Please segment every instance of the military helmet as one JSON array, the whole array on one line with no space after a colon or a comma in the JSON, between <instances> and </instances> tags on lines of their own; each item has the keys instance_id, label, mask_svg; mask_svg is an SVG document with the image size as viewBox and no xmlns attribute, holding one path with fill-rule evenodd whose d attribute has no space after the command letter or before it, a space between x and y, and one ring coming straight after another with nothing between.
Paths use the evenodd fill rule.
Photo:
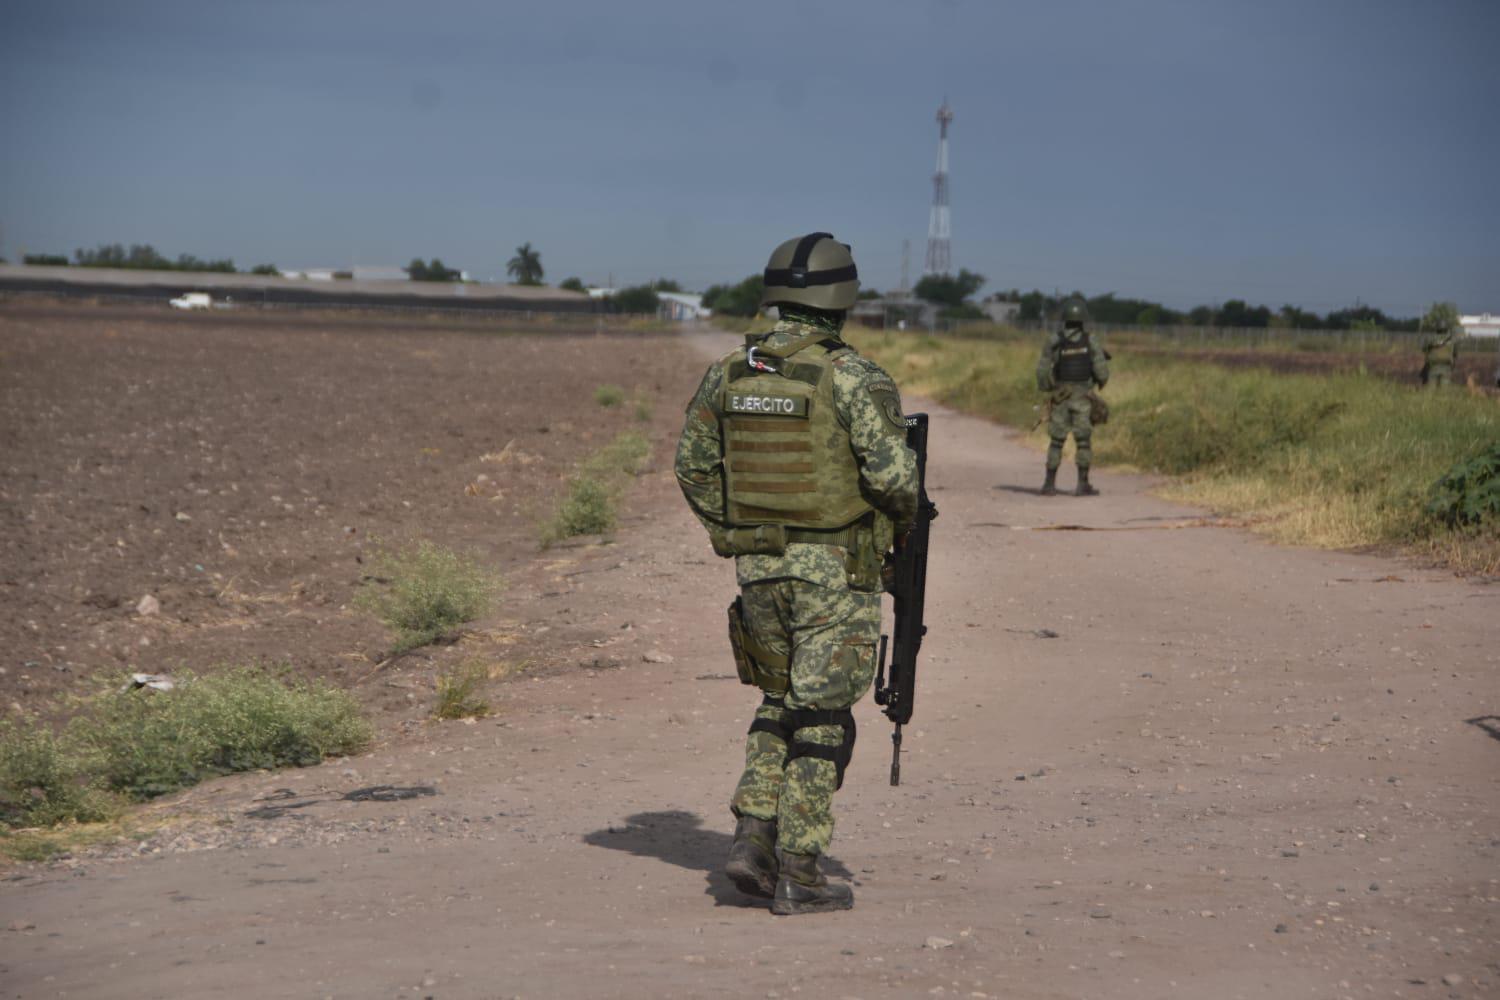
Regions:
<instances>
[{"instance_id":1,"label":"military helmet","mask_svg":"<svg viewBox=\"0 0 1500 1000\"><path fill-rule=\"evenodd\" d=\"M1062 312L1062 318L1065 325L1075 323L1081 326L1087 323L1089 319L1087 307L1085 300L1078 296L1071 296L1063 303Z\"/></svg>"},{"instance_id":2,"label":"military helmet","mask_svg":"<svg viewBox=\"0 0 1500 1000\"><path fill-rule=\"evenodd\" d=\"M1441 302L1433 304L1421 321L1421 327L1424 331L1439 332L1445 332L1459 326L1457 310L1452 303Z\"/></svg>"},{"instance_id":3,"label":"military helmet","mask_svg":"<svg viewBox=\"0 0 1500 1000\"><path fill-rule=\"evenodd\" d=\"M781 243L771 255L764 272L764 290L761 305L796 304L831 311L847 310L856 302L859 285L857 270L848 245L838 242L827 232L816 232Z\"/></svg>"}]
</instances>

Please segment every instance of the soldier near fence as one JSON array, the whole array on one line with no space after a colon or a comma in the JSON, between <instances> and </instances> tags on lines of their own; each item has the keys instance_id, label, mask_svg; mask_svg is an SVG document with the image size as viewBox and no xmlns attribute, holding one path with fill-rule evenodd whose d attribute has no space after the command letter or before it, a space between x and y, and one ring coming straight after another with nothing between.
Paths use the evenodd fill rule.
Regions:
<instances>
[{"instance_id":1,"label":"soldier near fence","mask_svg":"<svg viewBox=\"0 0 1500 1000\"><path fill-rule=\"evenodd\" d=\"M1457 361L1458 341L1463 335L1456 307L1451 303L1435 303L1424 316L1421 322L1422 336L1420 344L1424 359L1421 375L1421 383L1431 389L1450 384Z\"/></svg>"},{"instance_id":2,"label":"soldier near fence","mask_svg":"<svg viewBox=\"0 0 1500 1000\"><path fill-rule=\"evenodd\" d=\"M741 681L759 687L762 697L747 738L744 769L730 803L737 825L725 872L743 892L772 899L771 912L782 915L849 908L853 890L827 880L817 865L833 834L832 800L850 760L856 731L851 708L870 688L875 675L884 554L917 515L918 474L896 385L886 373L843 341L840 330L860 284L850 250L826 233L814 233L779 245L766 268L763 305L777 305L781 318L770 333L757 335L710 366L688 407L674 465L679 485L720 556L735 557L739 595L729 609L729 635Z\"/></svg>"},{"instance_id":3,"label":"soldier near fence","mask_svg":"<svg viewBox=\"0 0 1500 1000\"><path fill-rule=\"evenodd\" d=\"M1077 472L1076 496L1097 495L1098 491L1089 481L1092 452L1091 442L1093 426L1107 421L1108 409L1097 390L1105 385L1109 377L1109 356L1099 341L1087 331L1088 314L1085 302L1077 296L1068 299L1063 306L1063 329L1050 334L1039 359L1036 375L1039 390L1048 393L1045 416L1050 438L1042 495L1055 495L1057 473L1068 436L1072 435L1075 443Z\"/></svg>"}]
</instances>

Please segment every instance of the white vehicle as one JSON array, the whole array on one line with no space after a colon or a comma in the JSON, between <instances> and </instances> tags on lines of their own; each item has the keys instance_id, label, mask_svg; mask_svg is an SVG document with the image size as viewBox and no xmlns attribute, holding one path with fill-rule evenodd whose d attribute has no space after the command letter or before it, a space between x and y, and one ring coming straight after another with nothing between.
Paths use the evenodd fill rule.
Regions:
<instances>
[{"instance_id":1,"label":"white vehicle","mask_svg":"<svg viewBox=\"0 0 1500 1000\"><path fill-rule=\"evenodd\" d=\"M213 304L209 294L200 292L188 292L179 297L170 300L170 304L173 308L188 310L211 308Z\"/></svg>"}]
</instances>

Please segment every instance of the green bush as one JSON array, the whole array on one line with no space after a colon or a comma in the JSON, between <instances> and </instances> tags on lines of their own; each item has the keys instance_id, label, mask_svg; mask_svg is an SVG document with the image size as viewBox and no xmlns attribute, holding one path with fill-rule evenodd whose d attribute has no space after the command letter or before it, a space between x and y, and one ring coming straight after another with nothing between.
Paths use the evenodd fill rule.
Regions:
<instances>
[{"instance_id":1,"label":"green bush","mask_svg":"<svg viewBox=\"0 0 1500 1000\"><path fill-rule=\"evenodd\" d=\"M1450 528L1467 528L1500 521L1500 442L1477 454L1457 463L1434 484L1424 512Z\"/></svg>"},{"instance_id":2,"label":"green bush","mask_svg":"<svg viewBox=\"0 0 1500 1000\"><path fill-rule=\"evenodd\" d=\"M367 746L373 733L349 693L326 685L299 681L285 682L263 671L241 668L208 677L183 676L171 692L132 690L100 696L69 730L84 759L107 787L141 800L184 788L214 774L316 764L326 757L353 753Z\"/></svg>"},{"instance_id":3,"label":"green bush","mask_svg":"<svg viewBox=\"0 0 1500 1000\"><path fill-rule=\"evenodd\" d=\"M35 723L20 725L8 723L0 725L0 825L11 828L54 825L65 822L88 822L106 820L116 811L117 805L101 788L98 777L90 773L78 748L43 725Z\"/></svg>"},{"instance_id":4,"label":"green bush","mask_svg":"<svg viewBox=\"0 0 1500 1000\"><path fill-rule=\"evenodd\" d=\"M643 433L634 430L621 433L582 462L576 475L570 480L568 490L554 515L541 526L541 541L544 547L564 539L581 535L609 533L616 524L616 502L627 478L640 474L650 454L650 441Z\"/></svg>"},{"instance_id":5,"label":"green bush","mask_svg":"<svg viewBox=\"0 0 1500 1000\"><path fill-rule=\"evenodd\" d=\"M471 559L426 541L400 551L378 551L371 562L372 576L389 581L385 590L369 584L355 598L355 606L374 614L397 633L396 653L427 644L457 626L486 614L498 588L498 581Z\"/></svg>"},{"instance_id":6,"label":"green bush","mask_svg":"<svg viewBox=\"0 0 1500 1000\"><path fill-rule=\"evenodd\" d=\"M612 530L616 522L613 492L606 484L595 478L580 476L571 482L569 491L553 517L543 528L543 543L547 544L578 535L602 534Z\"/></svg>"},{"instance_id":7,"label":"green bush","mask_svg":"<svg viewBox=\"0 0 1500 1000\"><path fill-rule=\"evenodd\" d=\"M594 392L594 400L599 406L608 408L620 405L625 400L625 391L618 385L607 384L598 386Z\"/></svg>"},{"instance_id":8,"label":"green bush","mask_svg":"<svg viewBox=\"0 0 1500 1000\"><path fill-rule=\"evenodd\" d=\"M195 784L206 777L227 772L315 764L327 757L357 752L369 744L373 733L350 694L323 684L283 681L264 671L241 668L210 676L183 675L170 692L137 689L107 692L84 703L83 710L59 736L43 723L0 726L0 826L11 828L102 821L117 813L122 797L143 800Z\"/></svg>"},{"instance_id":9,"label":"green bush","mask_svg":"<svg viewBox=\"0 0 1500 1000\"><path fill-rule=\"evenodd\" d=\"M436 718L446 720L482 717L489 714L491 706L480 691L489 678L489 670L483 662L470 661L460 664L437 677L436 684L436 702L434 713Z\"/></svg>"}]
</instances>

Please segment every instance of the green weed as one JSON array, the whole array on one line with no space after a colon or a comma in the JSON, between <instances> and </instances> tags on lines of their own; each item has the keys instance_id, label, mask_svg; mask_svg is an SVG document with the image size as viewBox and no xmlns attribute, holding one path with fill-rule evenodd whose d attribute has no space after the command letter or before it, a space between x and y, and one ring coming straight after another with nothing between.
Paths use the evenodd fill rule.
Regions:
<instances>
[{"instance_id":1,"label":"green weed","mask_svg":"<svg viewBox=\"0 0 1500 1000\"><path fill-rule=\"evenodd\" d=\"M284 681L259 669L240 668L209 676L184 675L171 692L123 691L101 695L92 702L89 712L70 727L69 734L104 785L138 800L184 788L214 774L315 764L327 757L357 752L368 744L373 733L349 693L326 685L299 681Z\"/></svg>"},{"instance_id":2,"label":"green weed","mask_svg":"<svg viewBox=\"0 0 1500 1000\"><path fill-rule=\"evenodd\" d=\"M565 539L582 535L607 534L616 525L616 507L619 495L628 479L640 473L650 455L650 440L638 431L625 431L583 461L574 477L570 480L567 492L556 511L541 527L541 541L544 548Z\"/></svg>"},{"instance_id":3,"label":"green weed","mask_svg":"<svg viewBox=\"0 0 1500 1000\"><path fill-rule=\"evenodd\" d=\"M0 825L13 828L52 825L65 822L94 822L108 819L118 811L118 803L103 789L98 773L93 773L79 747L40 722L0 724Z\"/></svg>"},{"instance_id":4,"label":"green weed","mask_svg":"<svg viewBox=\"0 0 1500 1000\"><path fill-rule=\"evenodd\" d=\"M619 385L607 384L598 386L595 390L593 396L596 403L602 407L609 408L620 405L625 400L625 392Z\"/></svg>"},{"instance_id":5,"label":"green weed","mask_svg":"<svg viewBox=\"0 0 1500 1000\"><path fill-rule=\"evenodd\" d=\"M236 771L307 765L365 748L373 733L350 694L322 684L283 681L263 671L241 668L209 676L183 675L169 693L143 690L109 691L84 702L81 712L59 735L44 723L7 724L0 732L0 826L15 828L105 821L118 814L125 799L143 800L192 785L208 776ZM18 840L6 844L9 853L27 850Z\"/></svg>"},{"instance_id":6,"label":"green weed","mask_svg":"<svg viewBox=\"0 0 1500 1000\"><path fill-rule=\"evenodd\" d=\"M613 529L616 519L613 492L605 483L598 479L586 476L579 476L571 481L568 492L551 519L543 526L542 537L545 546L564 539L581 535L603 534Z\"/></svg>"},{"instance_id":7,"label":"green weed","mask_svg":"<svg viewBox=\"0 0 1500 1000\"><path fill-rule=\"evenodd\" d=\"M402 652L426 644L463 623L473 620L488 612L499 585L497 580L470 558L425 541L401 551L378 551L371 562L372 576L389 580L388 588L369 584L355 597L356 606L374 614L398 634L393 652Z\"/></svg>"},{"instance_id":8,"label":"green weed","mask_svg":"<svg viewBox=\"0 0 1500 1000\"><path fill-rule=\"evenodd\" d=\"M490 677L489 667L478 661L466 661L437 676L434 715L437 719L448 720L483 717L490 713L491 707L481 692L483 687Z\"/></svg>"}]
</instances>

